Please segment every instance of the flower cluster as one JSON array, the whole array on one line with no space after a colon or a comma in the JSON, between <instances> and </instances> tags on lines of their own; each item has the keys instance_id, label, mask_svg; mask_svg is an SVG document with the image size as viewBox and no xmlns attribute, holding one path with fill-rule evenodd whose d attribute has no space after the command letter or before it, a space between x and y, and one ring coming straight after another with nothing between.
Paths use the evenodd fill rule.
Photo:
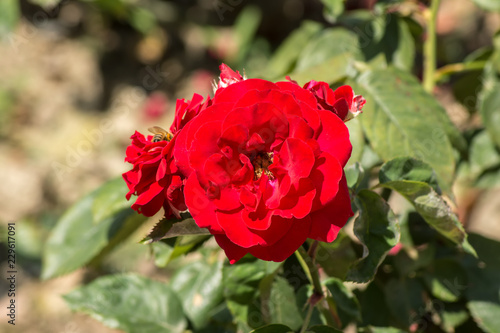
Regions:
<instances>
[{"instance_id":1,"label":"flower cluster","mask_svg":"<svg viewBox=\"0 0 500 333\"><path fill-rule=\"evenodd\" d=\"M146 137L136 132L132 137L132 144L128 147L126 161L133 164L133 169L123 175L129 188L128 199L133 193L138 197L132 208L149 217L164 208L166 217L178 215L180 211L188 210L199 227L208 229L233 264L248 253L263 260L284 261L308 238L329 242L333 241L352 213L349 195L343 168L350 156L352 148L345 122L360 113L365 101L361 96L355 96L350 86L343 86L333 91L325 82L310 81L302 87L292 80L273 83L262 79L247 79L223 64L219 81L212 99L194 95L191 101L178 100L175 118L169 133Z\"/></svg>"}]
</instances>

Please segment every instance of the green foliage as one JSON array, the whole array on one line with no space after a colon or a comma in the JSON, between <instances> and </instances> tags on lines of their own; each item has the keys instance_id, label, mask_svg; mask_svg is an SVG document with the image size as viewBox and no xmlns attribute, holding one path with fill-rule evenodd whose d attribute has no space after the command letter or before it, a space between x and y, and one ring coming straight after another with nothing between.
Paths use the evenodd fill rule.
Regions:
<instances>
[{"instance_id":1,"label":"green foliage","mask_svg":"<svg viewBox=\"0 0 500 333\"><path fill-rule=\"evenodd\" d=\"M136 275L113 275L100 278L91 283L64 296L71 309L86 313L110 327L120 329L130 333L168 332L175 333L183 333L187 323L178 296L165 284Z\"/></svg>"},{"instance_id":2,"label":"green foliage","mask_svg":"<svg viewBox=\"0 0 500 333\"><path fill-rule=\"evenodd\" d=\"M19 2L16 0L5 0L0 2L0 38L4 38L8 34L12 32L17 24L20 17L20 13Z\"/></svg>"},{"instance_id":3,"label":"green foliage","mask_svg":"<svg viewBox=\"0 0 500 333\"><path fill-rule=\"evenodd\" d=\"M396 245L399 240L399 229L394 214L386 202L379 195L372 191L366 190L362 190L356 194L355 202L360 214L355 223L354 232L363 245L363 257L353 265L347 274L346 280L357 282L367 282L371 280L375 274L378 267L381 263L389 250Z\"/></svg>"},{"instance_id":4,"label":"green foliage","mask_svg":"<svg viewBox=\"0 0 500 333\"><path fill-rule=\"evenodd\" d=\"M60 218L45 245L43 256L43 262L42 279L48 279L60 275L68 273L89 263L99 255L107 253L136 230L141 225L145 218L131 209L124 195L128 190L121 177L104 185L88 195L74 205Z\"/></svg>"}]
</instances>

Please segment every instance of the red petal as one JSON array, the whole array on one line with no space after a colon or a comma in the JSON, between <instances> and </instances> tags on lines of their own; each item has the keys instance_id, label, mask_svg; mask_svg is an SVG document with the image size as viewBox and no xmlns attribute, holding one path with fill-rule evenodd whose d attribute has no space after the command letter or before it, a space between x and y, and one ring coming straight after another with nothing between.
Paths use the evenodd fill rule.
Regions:
<instances>
[{"instance_id":1,"label":"red petal","mask_svg":"<svg viewBox=\"0 0 500 333\"><path fill-rule=\"evenodd\" d=\"M249 252L256 257L263 260L279 262L283 261L292 255L306 240L311 228L311 219L309 216L301 220L288 220L292 225L288 232L278 241L274 244L270 246L255 246L250 248Z\"/></svg>"},{"instance_id":2,"label":"red petal","mask_svg":"<svg viewBox=\"0 0 500 333\"><path fill-rule=\"evenodd\" d=\"M224 251L229 260L230 264L234 264L235 263L248 253L248 249L239 246L230 241L228 237L222 234L215 234L214 236L216 241L219 245Z\"/></svg>"},{"instance_id":3,"label":"red petal","mask_svg":"<svg viewBox=\"0 0 500 333\"><path fill-rule=\"evenodd\" d=\"M301 87L297 84L287 81L280 81L275 84L283 91L290 92L294 96L296 100L306 104L315 109L316 109L317 101L313 94L309 91Z\"/></svg>"},{"instance_id":4,"label":"red petal","mask_svg":"<svg viewBox=\"0 0 500 333\"><path fill-rule=\"evenodd\" d=\"M132 209L139 211L146 216L152 216L158 212L161 208L165 199L163 192L164 188L157 183L152 183L148 190L139 195L136 201L132 206Z\"/></svg>"},{"instance_id":5,"label":"red petal","mask_svg":"<svg viewBox=\"0 0 500 333\"><path fill-rule=\"evenodd\" d=\"M339 185L339 189L337 194L333 201L322 209L312 213L310 216L313 222L309 236L309 238L326 242L331 242L336 238L339 231L346 223L347 221L353 214L351 207L349 192L346 181L345 175L343 175Z\"/></svg>"},{"instance_id":6,"label":"red petal","mask_svg":"<svg viewBox=\"0 0 500 333\"><path fill-rule=\"evenodd\" d=\"M287 138L285 141L279 153L279 157L282 165L287 170L290 177L291 183L297 186L300 179L308 177L315 163L314 154L310 146L301 140L293 138Z\"/></svg>"},{"instance_id":7,"label":"red petal","mask_svg":"<svg viewBox=\"0 0 500 333\"><path fill-rule=\"evenodd\" d=\"M252 90L261 90L278 89L278 87L272 82L260 79L249 79L234 83L223 89L218 90L214 96L213 103L235 103L249 91Z\"/></svg>"},{"instance_id":8,"label":"red petal","mask_svg":"<svg viewBox=\"0 0 500 333\"><path fill-rule=\"evenodd\" d=\"M192 216L199 227L204 228L208 227L215 232L223 232L217 221L215 213L216 208L212 201L207 198L205 190L200 185L195 173L192 173L190 177L187 180L184 188L185 202Z\"/></svg>"},{"instance_id":9,"label":"red petal","mask_svg":"<svg viewBox=\"0 0 500 333\"><path fill-rule=\"evenodd\" d=\"M239 246L246 248L257 245L261 244L265 244L265 240L263 239L255 233L249 230L243 218L242 210L234 213L216 212L217 219L220 225L224 231L227 237L234 243Z\"/></svg>"},{"instance_id":10,"label":"red petal","mask_svg":"<svg viewBox=\"0 0 500 333\"><path fill-rule=\"evenodd\" d=\"M337 160L328 153L322 152L316 159L316 161L310 176L310 179L316 188L317 192L314 202L312 211L322 208L324 206L334 199L337 194L339 186L339 182L343 175L342 168Z\"/></svg>"},{"instance_id":11,"label":"red petal","mask_svg":"<svg viewBox=\"0 0 500 333\"><path fill-rule=\"evenodd\" d=\"M322 122L322 128L317 139L317 141L322 151L327 152L338 160L342 167L344 167L348 160L351 154L352 148L349 138L349 133L347 128L342 120L330 111L322 110L318 112Z\"/></svg>"}]
</instances>

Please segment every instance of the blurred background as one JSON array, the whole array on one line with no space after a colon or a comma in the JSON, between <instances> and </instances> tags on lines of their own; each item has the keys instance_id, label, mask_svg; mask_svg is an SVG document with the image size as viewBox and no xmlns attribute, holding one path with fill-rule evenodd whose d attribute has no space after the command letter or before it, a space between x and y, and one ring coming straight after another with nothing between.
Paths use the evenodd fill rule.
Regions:
<instances>
[{"instance_id":1,"label":"blurred background","mask_svg":"<svg viewBox=\"0 0 500 333\"><path fill-rule=\"evenodd\" d=\"M75 201L104 182L128 170L124 157L129 138L135 130L146 133L149 126L157 125L168 128L173 117L177 98L190 99L194 91L204 96L211 94L213 80L217 78L219 64L223 62L251 77L282 78L296 63L280 64L277 52L301 53L304 44L290 45L285 50L279 47L294 33L342 24L356 31L354 22L365 14L376 18L379 3L406 20L415 42L413 73L421 77L423 14L426 2L410 1L346 1L345 12L353 14L350 21L335 21L335 8L325 8L323 0L288 0L258 1L238 0L189 0L184 1L138 0L0 0L0 219L3 225L16 222L16 246L18 265L18 304L17 323L14 329L3 319L0 323L0 332L115 332L87 316L72 313L60 297L85 281L92 273L85 269L48 281L40 281L41 257L44 241L62 213ZM468 0L443 0L438 18L438 65L461 62L473 53L477 59L491 50L491 41L500 24L499 14L485 11ZM481 69L455 76L439 85L434 92L456 125L464 132L473 132L482 126L475 105L481 86ZM461 221L471 230L500 240L500 225L491 222L500 220L500 189L474 186L458 182L455 191ZM137 243L148 228L140 230L107 259L106 266L110 271L138 271L145 275L166 278L169 272L155 267L147 247ZM0 304L7 304L7 284L0 282ZM6 246L1 244L2 273L6 260Z\"/></svg>"}]
</instances>

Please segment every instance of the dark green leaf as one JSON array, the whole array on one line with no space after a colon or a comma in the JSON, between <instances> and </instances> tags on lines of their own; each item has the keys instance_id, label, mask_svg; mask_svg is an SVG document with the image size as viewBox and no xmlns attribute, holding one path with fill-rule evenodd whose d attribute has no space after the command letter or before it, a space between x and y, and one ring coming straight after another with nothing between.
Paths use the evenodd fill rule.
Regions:
<instances>
[{"instance_id":1,"label":"dark green leaf","mask_svg":"<svg viewBox=\"0 0 500 333\"><path fill-rule=\"evenodd\" d=\"M20 16L20 6L18 0L2 0L0 3L0 37L6 36L9 33L13 31L16 26L19 20Z\"/></svg>"},{"instance_id":2,"label":"dark green leaf","mask_svg":"<svg viewBox=\"0 0 500 333\"><path fill-rule=\"evenodd\" d=\"M362 322L359 323L359 326L366 326L370 325L375 326L381 326L381 327L389 325L390 321L390 313L386 303L384 292L382 289L383 285L374 281L369 284L366 289L362 290L358 289L354 291L360 305L361 310Z\"/></svg>"},{"instance_id":3,"label":"dark green leaf","mask_svg":"<svg viewBox=\"0 0 500 333\"><path fill-rule=\"evenodd\" d=\"M43 256L42 278L47 279L70 272L88 263L99 254L105 254L126 238L142 224L146 217L138 214L123 203L119 204L115 196L103 196L102 193L110 193L110 189L122 194L122 201L127 202L124 195L128 191L126 185L120 177L109 182L82 199L70 208L60 219L52 231L46 243ZM105 201L108 197L111 202L109 211L104 210L105 202L97 204L96 200ZM97 218L94 214L95 210Z\"/></svg>"},{"instance_id":4,"label":"dark green leaf","mask_svg":"<svg viewBox=\"0 0 500 333\"><path fill-rule=\"evenodd\" d=\"M382 183L379 185L391 189L399 193L412 203L418 213L423 217L426 222L444 236L462 247L467 253L475 254L474 250L467 241L467 236L462 225L455 214L451 210L442 197L437 194L428 184L422 182L402 180L400 181L390 181L386 183Z\"/></svg>"},{"instance_id":5,"label":"dark green leaf","mask_svg":"<svg viewBox=\"0 0 500 333\"><path fill-rule=\"evenodd\" d=\"M384 285L384 292L388 307L393 316L397 319L399 323L407 327L419 320L418 315L422 314L420 310L425 308L423 298L423 289L419 282L415 279L396 279L392 278Z\"/></svg>"},{"instance_id":6,"label":"dark green leaf","mask_svg":"<svg viewBox=\"0 0 500 333\"><path fill-rule=\"evenodd\" d=\"M363 95L367 101L360 119L365 133L376 153L385 161L401 156L411 156L422 160L430 165L436 171L441 188L449 192L453 179L455 163L450 141L461 151L466 151L466 144L461 134L451 122L447 116L442 106L430 95L424 91L420 84L411 74L395 68L389 68L382 70L368 70L360 76L356 83L352 83L357 93Z\"/></svg>"},{"instance_id":7,"label":"dark green leaf","mask_svg":"<svg viewBox=\"0 0 500 333\"><path fill-rule=\"evenodd\" d=\"M466 273L460 264L451 259L437 259L429 266L422 276L423 280L433 296L446 302L453 302L458 301L461 296L464 289L467 284L467 278Z\"/></svg>"},{"instance_id":8,"label":"dark green leaf","mask_svg":"<svg viewBox=\"0 0 500 333\"><path fill-rule=\"evenodd\" d=\"M406 180L423 182L429 184L436 192L441 193L437 181L437 177L434 171L430 166L423 162L414 158L408 157L399 157L389 161L382 166L379 172L379 179L382 184L391 181Z\"/></svg>"},{"instance_id":9,"label":"dark green leaf","mask_svg":"<svg viewBox=\"0 0 500 333\"><path fill-rule=\"evenodd\" d=\"M174 292L165 284L139 276L130 274L131 275L115 275L102 277L83 287L63 296L72 310L85 312L109 327L132 333L157 333L161 332L170 333L183 332L186 327L186 320L182 311L182 305Z\"/></svg>"},{"instance_id":10,"label":"dark green leaf","mask_svg":"<svg viewBox=\"0 0 500 333\"><path fill-rule=\"evenodd\" d=\"M386 14L388 15L375 17L354 28L359 38L363 53L367 62L373 62L375 59L379 59L382 54L386 64L391 64L398 68L408 71L412 70L415 56L415 42L407 24L402 18L395 14Z\"/></svg>"},{"instance_id":11,"label":"dark green leaf","mask_svg":"<svg viewBox=\"0 0 500 333\"><path fill-rule=\"evenodd\" d=\"M277 277L272 286L270 295L268 309L269 307L270 318L272 323L277 323L286 325L290 327L294 330L296 330L301 327L303 320L300 311L297 307L295 297L295 293L293 288L287 281L287 280L281 277Z\"/></svg>"},{"instance_id":12,"label":"dark green leaf","mask_svg":"<svg viewBox=\"0 0 500 333\"><path fill-rule=\"evenodd\" d=\"M147 236L140 242L144 244L149 244L158 241L162 239L175 237L187 235L208 235L210 234L208 230L204 228L200 228L196 223L193 218L177 219L175 218L169 219L164 218L158 222Z\"/></svg>"},{"instance_id":13,"label":"dark green leaf","mask_svg":"<svg viewBox=\"0 0 500 333\"><path fill-rule=\"evenodd\" d=\"M250 332L251 333L295 333L292 329L287 326L279 324L271 324L256 329Z\"/></svg>"},{"instance_id":14,"label":"dark green leaf","mask_svg":"<svg viewBox=\"0 0 500 333\"><path fill-rule=\"evenodd\" d=\"M247 262L241 261L235 264L226 266L223 269L224 281L224 297L231 300L244 304L251 302L253 298L257 295L260 282L263 278L274 273L281 265L282 263L271 262L259 260Z\"/></svg>"},{"instance_id":15,"label":"dark green leaf","mask_svg":"<svg viewBox=\"0 0 500 333\"><path fill-rule=\"evenodd\" d=\"M354 250L352 241L348 235L341 231L334 242L330 243L323 242L319 242L315 258L317 263L321 266L326 274L331 277L336 277L342 279L344 279L350 267L357 259L356 254Z\"/></svg>"},{"instance_id":16,"label":"dark green leaf","mask_svg":"<svg viewBox=\"0 0 500 333\"><path fill-rule=\"evenodd\" d=\"M355 192L357 191L362 182L365 177L365 172L362 166L357 162L356 164L352 165L351 166L344 169L346 177L348 187L354 191Z\"/></svg>"},{"instance_id":17,"label":"dark green leaf","mask_svg":"<svg viewBox=\"0 0 500 333\"><path fill-rule=\"evenodd\" d=\"M385 257L388 251L398 243L400 237L398 224L393 212L385 201L377 193L367 190L362 190L355 196L355 202L360 212L359 216L355 221L354 232L363 245L364 249L362 258L352 266L347 275L346 280L357 282L367 282L371 280L375 274L379 265Z\"/></svg>"},{"instance_id":18,"label":"dark green leaf","mask_svg":"<svg viewBox=\"0 0 500 333\"><path fill-rule=\"evenodd\" d=\"M324 284L330 292L336 307L336 309L342 324L342 327L346 327L349 323L353 322L357 322L361 321L361 310L358 301L356 297L351 291L346 288L341 280L334 278L330 278L323 282Z\"/></svg>"},{"instance_id":19,"label":"dark green leaf","mask_svg":"<svg viewBox=\"0 0 500 333\"><path fill-rule=\"evenodd\" d=\"M317 326L313 326L307 329L306 333L341 333L343 332L339 330L329 326L323 325L315 325Z\"/></svg>"},{"instance_id":20,"label":"dark green leaf","mask_svg":"<svg viewBox=\"0 0 500 333\"><path fill-rule=\"evenodd\" d=\"M177 270L171 281L172 290L176 291L183 305L185 314L197 329L203 327L211 317L213 309L222 301L223 296L222 261L217 261L211 264L201 261L198 261Z\"/></svg>"},{"instance_id":21,"label":"dark green leaf","mask_svg":"<svg viewBox=\"0 0 500 333\"><path fill-rule=\"evenodd\" d=\"M469 285L463 286L465 288L465 294L468 301L467 306L476 323L486 332L500 332L500 258L497 253L500 253L500 242L486 238L482 236L471 234L470 237L471 244L477 249L479 260L469 257L464 259L464 263L468 276Z\"/></svg>"}]
</instances>

